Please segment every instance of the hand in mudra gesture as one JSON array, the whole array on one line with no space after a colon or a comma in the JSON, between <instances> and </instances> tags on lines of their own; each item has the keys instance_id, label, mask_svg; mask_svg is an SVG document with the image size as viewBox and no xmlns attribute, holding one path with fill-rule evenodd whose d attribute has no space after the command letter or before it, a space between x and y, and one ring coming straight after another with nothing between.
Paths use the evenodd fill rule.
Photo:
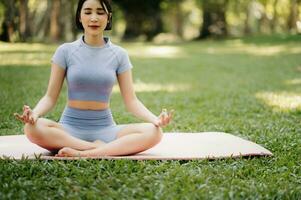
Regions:
<instances>
[{"instance_id":1,"label":"hand in mudra gesture","mask_svg":"<svg viewBox=\"0 0 301 200\"><path fill-rule=\"evenodd\" d=\"M169 113L166 109L162 109L162 111L158 117L157 121L154 124L159 127L164 127L168 125L171 121L173 116L174 110L169 111Z\"/></svg>"},{"instance_id":2,"label":"hand in mudra gesture","mask_svg":"<svg viewBox=\"0 0 301 200\"><path fill-rule=\"evenodd\" d=\"M14 113L14 116L19 120L25 124L27 123L34 124L37 120L39 116L33 112L31 108L29 106L25 105L23 107L23 114L21 115L17 113Z\"/></svg>"}]
</instances>

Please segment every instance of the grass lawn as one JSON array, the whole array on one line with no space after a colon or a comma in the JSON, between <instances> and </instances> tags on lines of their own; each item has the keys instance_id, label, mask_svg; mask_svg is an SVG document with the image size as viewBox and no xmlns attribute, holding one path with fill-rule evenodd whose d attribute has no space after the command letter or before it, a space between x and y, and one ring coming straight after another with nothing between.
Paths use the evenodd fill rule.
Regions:
<instances>
[{"instance_id":1,"label":"grass lawn","mask_svg":"<svg viewBox=\"0 0 301 200\"><path fill-rule=\"evenodd\" d=\"M275 156L267 158L229 159L210 161L163 161L95 160L63 161L22 160L18 161L0 159L0 199L141 199L297 199L301 199L301 120L301 36L291 36L256 37L219 41L205 41L163 45L131 43L120 44L128 50L134 66L133 70L135 86L139 99L157 115L163 107L176 109L174 121L165 131L170 132L190 132L219 131L231 133L262 145L273 152ZM21 112L24 103L33 107L46 91L50 70L50 59L58 45L28 44L14 44L0 43L0 135L22 134L22 124L14 119L13 112ZM141 122L126 112L117 86L111 97L111 107L117 123ZM66 84L63 89L56 107L45 117L57 121L66 103Z\"/></svg>"}]
</instances>

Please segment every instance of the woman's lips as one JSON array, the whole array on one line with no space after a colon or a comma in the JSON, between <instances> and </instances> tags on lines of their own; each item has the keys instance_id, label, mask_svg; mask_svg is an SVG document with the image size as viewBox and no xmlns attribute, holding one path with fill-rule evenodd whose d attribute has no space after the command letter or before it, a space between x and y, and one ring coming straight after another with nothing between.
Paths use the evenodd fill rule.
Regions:
<instances>
[{"instance_id":1,"label":"woman's lips","mask_svg":"<svg viewBox=\"0 0 301 200\"><path fill-rule=\"evenodd\" d=\"M97 29L101 26L94 25L90 25L89 27L93 29Z\"/></svg>"}]
</instances>

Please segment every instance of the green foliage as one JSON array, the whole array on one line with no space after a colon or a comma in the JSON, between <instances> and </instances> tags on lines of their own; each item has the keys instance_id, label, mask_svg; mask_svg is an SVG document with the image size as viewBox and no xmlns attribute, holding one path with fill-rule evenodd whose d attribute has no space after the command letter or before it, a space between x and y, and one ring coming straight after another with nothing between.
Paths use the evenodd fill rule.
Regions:
<instances>
[{"instance_id":1,"label":"green foliage","mask_svg":"<svg viewBox=\"0 0 301 200\"><path fill-rule=\"evenodd\" d=\"M110 34L118 38L139 39L147 38L148 41L158 35L176 40L171 37L179 37L187 40L191 40L200 36L200 30L206 21L213 30L219 23L210 22L210 19L204 19L202 13L207 10L214 14L216 11L225 10L226 16L227 32L232 36L240 36L252 33L268 34L281 33L300 33L301 29L295 27L296 21L300 21L300 17L301 2L297 0L295 6L299 10L299 14L292 11L291 5L295 1L285 0L207 0L156 0L146 1L132 0L128 1L124 0L113 0L113 6L114 10L113 14L114 26ZM28 18L25 24L29 32L20 37L20 1L1 0L0 3L0 37L2 29L10 38L2 36L1 40L14 42L22 40L31 41L60 41L71 40L75 38L78 32L74 26L74 16L77 3L77 0L64 1L60 0L60 13L56 20L51 14L53 1L28 0ZM57 27L60 31L59 38L51 39L49 34L50 24L50 20L54 22L58 21ZM1 26L4 20L12 23L9 31ZM8 11L6 15L4 11ZM292 24L290 28L288 24Z\"/></svg>"},{"instance_id":2,"label":"green foliage","mask_svg":"<svg viewBox=\"0 0 301 200\"><path fill-rule=\"evenodd\" d=\"M1 26L3 22L4 18L5 8L3 2L0 2L0 35L2 32L2 26Z\"/></svg>"},{"instance_id":3,"label":"green foliage","mask_svg":"<svg viewBox=\"0 0 301 200\"><path fill-rule=\"evenodd\" d=\"M149 109L158 114L162 107L176 109L174 122L165 131L195 132L210 131L223 131L248 139L264 146L273 152L274 156L270 158L229 159L210 161L152 161L106 160L53 161L33 160L0 160L0 199L169 199L301 199L300 130L300 119L301 111L300 92L301 41L299 36L289 37L280 35L271 37L252 37L222 41L208 41L166 45L140 44L121 44L128 49L134 65L133 72L138 97ZM22 134L22 124L14 120L12 113L20 110L25 102L33 107L46 90L50 70L48 62L56 46L11 44L1 43L0 48L0 92L0 129L2 135ZM128 123L139 121L126 113L119 93L113 92L111 106L117 123ZM54 120L58 119L65 104L66 89L64 87L57 106L47 117ZM13 59L20 61L11 63L6 59ZM42 64L33 63L32 60Z\"/></svg>"}]
</instances>

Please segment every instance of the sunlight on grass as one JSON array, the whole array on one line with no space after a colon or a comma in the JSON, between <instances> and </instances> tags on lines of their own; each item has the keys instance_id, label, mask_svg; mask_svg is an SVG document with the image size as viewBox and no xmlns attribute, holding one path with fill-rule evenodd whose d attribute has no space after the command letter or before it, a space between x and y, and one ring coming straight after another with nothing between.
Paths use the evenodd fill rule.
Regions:
<instances>
[{"instance_id":1,"label":"sunlight on grass","mask_svg":"<svg viewBox=\"0 0 301 200\"><path fill-rule=\"evenodd\" d=\"M29 52L36 51L38 52L43 51L49 51L54 48L55 48L56 45L51 45L35 43L31 44L32 43L10 43L0 42L0 52L5 52L22 51L31 51Z\"/></svg>"},{"instance_id":2,"label":"sunlight on grass","mask_svg":"<svg viewBox=\"0 0 301 200\"><path fill-rule=\"evenodd\" d=\"M227 54L232 53L230 54L237 53L241 53L256 56L272 56L277 55L283 53L296 54L301 53L301 47L290 48L290 47L283 45L282 47L281 45L277 46L264 46L248 45L244 44L241 46L237 46L234 44L233 46L231 45L220 48L209 47L205 49L205 53L212 54Z\"/></svg>"},{"instance_id":3,"label":"sunlight on grass","mask_svg":"<svg viewBox=\"0 0 301 200\"><path fill-rule=\"evenodd\" d=\"M263 56L271 56L279 54L284 53L294 54L301 53L301 47L294 47L288 48L287 45L271 46L258 46L252 45L247 47L242 48L244 49L238 49L241 51L245 52L249 54Z\"/></svg>"},{"instance_id":4,"label":"sunlight on grass","mask_svg":"<svg viewBox=\"0 0 301 200\"><path fill-rule=\"evenodd\" d=\"M270 56L284 52L286 50L285 46L260 46L260 47L253 45L251 45L247 47L249 48L244 49L240 49L238 50L243 51L249 54L256 55L266 56Z\"/></svg>"},{"instance_id":5,"label":"sunlight on grass","mask_svg":"<svg viewBox=\"0 0 301 200\"><path fill-rule=\"evenodd\" d=\"M129 53L131 56L140 57L145 57L164 58L172 58L181 57L185 56L185 54L179 47L169 46L143 46L143 48L131 48L129 49Z\"/></svg>"},{"instance_id":6,"label":"sunlight on grass","mask_svg":"<svg viewBox=\"0 0 301 200\"><path fill-rule=\"evenodd\" d=\"M301 84L301 79L291 79L293 80L288 80L284 82L286 85L296 85Z\"/></svg>"},{"instance_id":7,"label":"sunlight on grass","mask_svg":"<svg viewBox=\"0 0 301 200\"><path fill-rule=\"evenodd\" d=\"M271 56L283 53L289 54L287 53L294 54L301 53L301 47L292 46L288 44L278 45L259 45L261 46L254 44L247 44L240 40L230 40L232 41L227 41L227 46L224 48L220 48L220 50L224 53L231 52L231 53L235 52L239 53L241 52L257 56ZM208 54L209 53L213 53L212 48L207 49ZM231 47L229 48L226 47Z\"/></svg>"},{"instance_id":8,"label":"sunlight on grass","mask_svg":"<svg viewBox=\"0 0 301 200\"><path fill-rule=\"evenodd\" d=\"M49 65L49 67L51 63L50 58L50 54L44 53L16 53L12 54L2 53L0 55L0 68L1 66L10 65L29 65L34 66Z\"/></svg>"},{"instance_id":9,"label":"sunlight on grass","mask_svg":"<svg viewBox=\"0 0 301 200\"><path fill-rule=\"evenodd\" d=\"M281 92L277 93L273 92L261 92L256 94L256 98L257 98L263 101L268 105L275 108L279 109L279 111L288 111L297 109L301 109L301 94L295 93Z\"/></svg>"},{"instance_id":10,"label":"sunlight on grass","mask_svg":"<svg viewBox=\"0 0 301 200\"><path fill-rule=\"evenodd\" d=\"M11 65L30 65L35 66L46 65L50 65L50 59L54 52L56 47L56 45L35 44L23 43L25 44L19 43L5 43L1 42L0 45L0 66Z\"/></svg>"},{"instance_id":11,"label":"sunlight on grass","mask_svg":"<svg viewBox=\"0 0 301 200\"><path fill-rule=\"evenodd\" d=\"M136 92L155 92L160 91L173 92L186 91L190 89L190 87L189 85L179 84L164 84L148 83L144 83L140 81L136 83L134 83L134 88ZM118 93L120 92L118 84L113 87L113 93Z\"/></svg>"}]
</instances>

